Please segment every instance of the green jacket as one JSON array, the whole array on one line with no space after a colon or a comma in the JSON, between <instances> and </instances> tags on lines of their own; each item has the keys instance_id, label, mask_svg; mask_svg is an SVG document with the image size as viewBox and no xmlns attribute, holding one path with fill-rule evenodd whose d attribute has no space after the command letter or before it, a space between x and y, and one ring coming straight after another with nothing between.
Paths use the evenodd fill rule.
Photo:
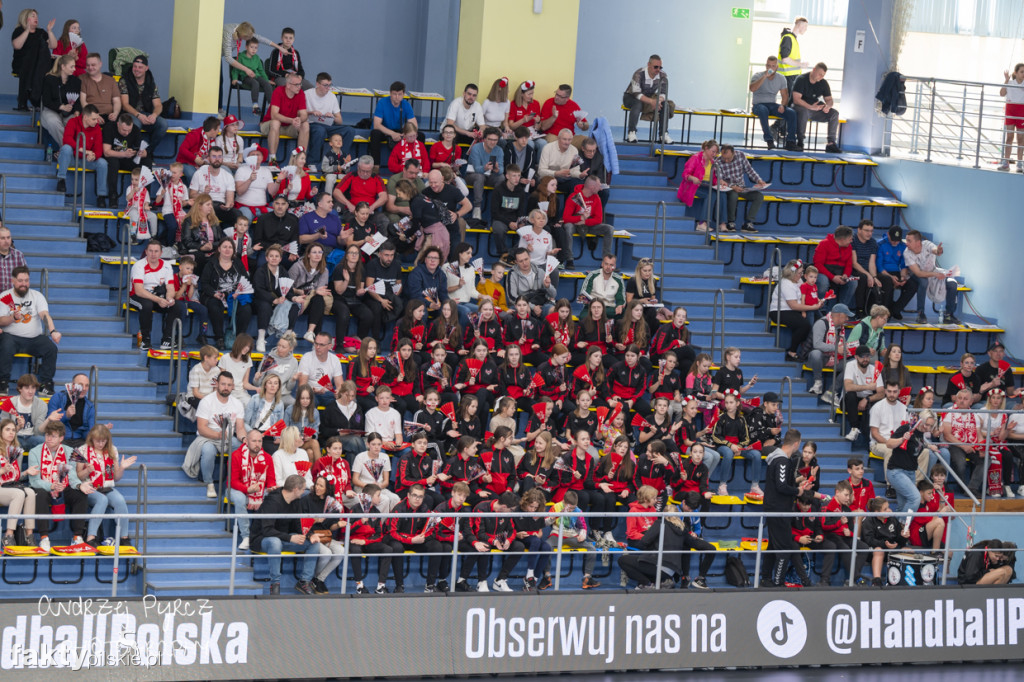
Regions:
<instances>
[{"instance_id":1,"label":"green jacket","mask_svg":"<svg viewBox=\"0 0 1024 682\"><path fill-rule=\"evenodd\" d=\"M252 70L257 78L270 81L265 71L262 59L257 55L250 57L244 51L235 57L238 62ZM246 75L241 71L233 67L230 70L230 76L232 81L240 80Z\"/></svg>"}]
</instances>

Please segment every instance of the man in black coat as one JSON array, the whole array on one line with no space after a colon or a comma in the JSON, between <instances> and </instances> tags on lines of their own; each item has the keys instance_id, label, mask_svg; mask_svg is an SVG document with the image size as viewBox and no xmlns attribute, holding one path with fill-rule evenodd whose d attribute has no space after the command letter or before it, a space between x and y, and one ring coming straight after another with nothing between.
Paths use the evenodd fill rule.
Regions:
<instances>
[{"instance_id":1,"label":"man in black coat","mask_svg":"<svg viewBox=\"0 0 1024 682\"><path fill-rule=\"evenodd\" d=\"M281 552L286 551L307 555L301 560L299 579L295 587L298 592L309 595L314 594L311 583L320 548L318 535L308 536L302 532L300 518L276 518L282 514L299 514L306 511L299 501L305 489L305 479L299 475L291 475L286 478L282 487L268 494L251 522L250 535L250 546L253 551L266 553L270 572L270 595L280 594L281 564Z\"/></svg>"},{"instance_id":2,"label":"man in black coat","mask_svg":"<svg viewBox=\"0 0 1024 682\"><path fill-rule=\"evenodd\" d=\"M763 508L764 512L792 512L797 496L804 491L811 489L814 481L807 479L797 485L795 480L797 466L790 458L801 449L801 433L791 428L785 435L781 445L768 455L767 460L768 467L764 491ZM799 548L791 533L791 519L786 517L770 517L765 520L768 533L768 549L772 552L768 565L772 567L769 579L773 586L781 587L790 561L800 561Z\"/></svg>"}]
</instances>

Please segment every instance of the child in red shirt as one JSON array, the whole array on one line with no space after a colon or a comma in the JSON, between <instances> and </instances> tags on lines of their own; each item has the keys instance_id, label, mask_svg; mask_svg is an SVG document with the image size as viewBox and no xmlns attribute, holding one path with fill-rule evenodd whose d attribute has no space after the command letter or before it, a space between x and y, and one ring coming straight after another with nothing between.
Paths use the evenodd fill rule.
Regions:
<instances>
[{"instance_id":1,"label":"child in red shirt","mask_svg":"<svg viewBox=\"0 0 1024 682\"><path fill-rule=\"evenodd\" d=\"M945 535L946 523L943 517L915 515L911 521L909 531L909 541L912 546L919 547L927 547L930 541L933 552L937 552L941 549ZM945 501L944 497L936 493L932 481L921 481L916 485L921 495L922 503L918 510L918 514L936 513L941 509Z\"/></svg>"},{"instance_id":2,"label":"child in red shirt","mask_svg":"<svg viewBox=\"0 0 1024 682\"><path fill-rule=\"evenodd\" d=\"M805 305L812 306L817 305L819 301L817 293L817 280L819 273L816 267L812 265L808 265L804 271L803 282L800 286L800 291Z\"/></svg>"},{"instance_id":3,"label":"child in red shirt","mask_svg":"<svg viewBox=\"0 0 1024 682\"><path fill-rule=\"evenodd\" d=\"M847 469L850 475L848 481L852 487L853 496L849 505L852 511L866 511L868 501L875 497L875 491L872 483L864 479L864 464L862 459L858 457L853 457L848 460Z\"/></svg>"},{"instance_id":4,"label":"child in red shirt","mask_svg":"<svg viewBox=\"0 0 1024 682\"><path fill-rule=\"evenodd\" d=\"M642 549L641 541L647 530L656 523L657 517L642 517L628 517L626 535L628 546L635 549ZM629 505L629 512L656 512L655 503L658 493L654 487L643 484L637 492L637 499Z\"/></svg>"}]
</instances>

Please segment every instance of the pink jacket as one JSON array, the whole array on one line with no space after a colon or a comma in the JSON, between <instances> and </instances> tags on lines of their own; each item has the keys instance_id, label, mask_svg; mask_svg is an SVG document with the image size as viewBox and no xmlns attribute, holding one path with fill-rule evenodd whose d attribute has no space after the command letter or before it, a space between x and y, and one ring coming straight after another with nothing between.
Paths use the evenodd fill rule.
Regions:
<instances>
[{"instance_id":1,"label":"pink jacket","mask_svg":"<svg viewBox=\"0 0 1024 682\"><path fill-rule=\"evenodd\" d=\"M698 178L704 178L704 166L705 160L703 151L691 156L687 161L684 166L681 183L677 191L677 197L680 201L688 206L692 206L699 185L691 183L686 180L686 175L692 175ZM717 183L717 176L712 171L712 182Z\"/></svg>"}]
</instances>

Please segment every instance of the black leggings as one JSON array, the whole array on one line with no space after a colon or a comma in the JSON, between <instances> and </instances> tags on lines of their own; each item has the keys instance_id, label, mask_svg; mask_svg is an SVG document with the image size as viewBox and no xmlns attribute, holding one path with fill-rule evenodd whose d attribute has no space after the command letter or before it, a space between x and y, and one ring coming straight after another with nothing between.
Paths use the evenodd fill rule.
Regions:
<instances>
[{"instance_id":1,"label":"black leggings","mask_svg":"<svg viewBox=\"0 0 1024 682\"><path fill-rule=\"evenodd\" d=\"M348 336L351 319L353 315L357 318L357 337L362 338L370 335L371 329L375 324L379 326L381 322L375 322L375 315L372 309L358 300L352 301L347 301L335 296L331 312L335 320L336 327L335 336L342 339ZM383 312L382 308L378 305L378 309Z\"/></svg>"},{"instance_id":2,"label":"black leggings","mask_svg":"<svg viewBox=\"0 0 1024 682\"><path fill-rule=\"evenodd\" d=\"M590 513L590 519L589 524L592 529L599 532L610 532L614 530L618 518L609 515L615 512L617 496L613 493L607 493L598 489L589 491Z\"/></svg>"},{"instance_id":3,"label":"black leggings","mask_svg":"<svg viewBox=\"0 0 1024 682\"><path fill-rule=\"evenodd\" d=\"M657 569L654 564L640 561L642 554L636 553L628 553L619 557L618 562L621 570L632 580L641 585L653 584L656 580L657 576Z\"/></svg>"},{"instance_id":4,"label":"black leggings","mask_svg":"<svg viewBox=\"0 0 1024 682\"><path fill-rule=\"evenodd\" d=\"M772 320L784 325L789 329L791 336L790 344L787 350L791 352L796 352L800 346L810 333L812 326L810 320L801 312L790 310L781 312L773 311L770 314Z\"/></svg>"},{"instance_id":5,"label":"black leggings","mask_svg":"<svg viewBox=\"0 0 1024 682\"><path fill-rule=\"evenodd\" d=\"M427 583L431 585L435 584L442 565L442 560L446 557L440 556L446 545L432 538L427 538L424 543L418 544L408 544L402 543L402 552L407 551L411 551L417 553L429 553L433 555L428 558ZM396 570L396 584L400 584L399 579L400 572Z\"/></svg>"},{"instance_id":6,"label":"black leggings","mask_svg":"<svg viewBox=\"0 0 1024 682\"><path fill-rule=\"evenodd\" d=\"M384 541L359 546L354 544L351 549L350 559L354 576L357 582L362 582L365 576L363 568L361 555L368 555L375 554L380 555L378 559L378 583L384 583L389 569L393 566L392 555L403 551ZM397 585L401 583L396 570L395 580Z\"/></svg>"},{"instance_id":7,"label":"black leggings","mask_svg":"<svg viewBox=\"0 0 1024 682\"><path fill-rule=\"evenodd\" d=\"M490 570L490 559L491 555L489 549L482 552L478 551L473 545L472 540L463 539L459 541L459 552L463 557L463 563L459 575L460 579L467 579L471 577L474 567L476 568L477 576L478 580L483 581L487 580Z\"/></svg>"},{"instance_id":8,"label":"black leggings","mask_svg":"<svg viewBox=\"0 0 1024 682\"><path fill-rule=\"evenodd\" d=\"M308 304L304 312L308 317L308 328L318 332L322 330L322 323L325 312L325 302L323 297L319 295L313 295Z\"/></svg>"},{"instance_id":9,"label":"black leggings","mask_svg":"<svg viewBox=\"0 0 1024 682\"><path fill-rule=\"evenodd\" d=\"M233 305L229 307L217 298L212 296L205 296L201 302L207 307L211 325L215 338L222 339L225 335L225 323L230 317L230 310ZM238 305L235 315L235 325L236 335L247 332L252 316L252 306L248 304Z\"/></svg>"}]
</instances>

